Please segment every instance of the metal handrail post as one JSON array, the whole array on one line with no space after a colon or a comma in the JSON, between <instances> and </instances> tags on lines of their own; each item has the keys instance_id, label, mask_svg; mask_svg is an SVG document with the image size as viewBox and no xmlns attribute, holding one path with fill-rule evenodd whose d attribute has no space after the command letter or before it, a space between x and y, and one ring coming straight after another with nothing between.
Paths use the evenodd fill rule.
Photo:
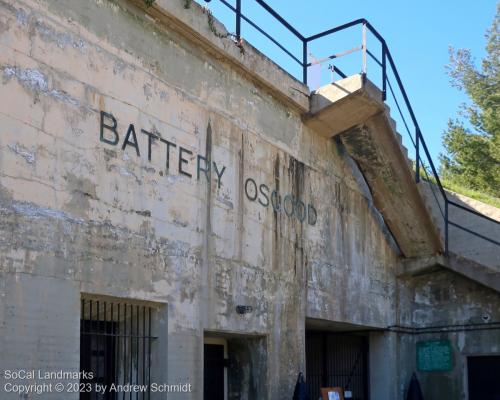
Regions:
<instances>
[{"instance_id":1,"label":"metal handrail post","mask_svg":"<svg viewBox=\"0 0 500 400\"><path fill-rule=\"evenodd\" d=\"M366 49L367 51L366 38L366 22L363 22L362 27L362 51L363 57L362 74L365 75L366 75L367 71L367 54Z\"/></svg>"},{"instance_id":2,"label":"metal handrail post","mask_svg":"<svg viewBox=\"0 0 500 400\"><path fill-rule=\"evenodd\" d=\"M241 0L236 0L236 37L239 42L241 38Z\"/></svg>"},{"instance_id":3,"label":"metal handrail post","mask_svg":"<svg viewBox=\"0 0 500 400\"><path fill-rule=\"evenodd\" d=\"M416 132L416 138L415 142L416 152L416 164L415 179L416 183L419 183L420 181L420 156L419 152L420 142L420 133L417 127Z\"/></svg>"},{"instance_id":4,"label":"metal handrail post","mask_svg":"<svg viewBox=\"0 0 500 400\"><path fill-rule=\"evenodd\" d=\"M448 222L449 216L448 212L449 207L448 200L445 196L444 201L445 199L445 214L444 218L445 228L445 256L449 256L449 226Z\"/></svg>"},{"instance_id":5,"label":"metal handrail post","mask_svg":"<svg viewBox=\"0 0 500 400\"><path fill-rule=\"evenodd\" d=\"M386 55L387 52L385 40L382 44L382 100L385 101L387 97L387 71L386 66L387 62Z\"/></svg>"},{"instance_id":6,"label":"metal handrail post","mask_svg":"<svg viewBox=\"0 0 500 400\"><path fill-rule=\"evenodd\" d=\"M307 85L307 45L308 41L305 39L302 41L303 45L303 83Z\"/></svg>"}]
</instances>

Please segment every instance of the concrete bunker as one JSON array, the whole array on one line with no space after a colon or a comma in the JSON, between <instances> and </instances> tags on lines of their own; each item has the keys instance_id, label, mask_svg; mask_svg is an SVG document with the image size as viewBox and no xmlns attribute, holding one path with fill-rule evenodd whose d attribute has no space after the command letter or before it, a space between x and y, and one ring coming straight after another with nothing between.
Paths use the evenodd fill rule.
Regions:
<instances>
[{"instance_id":1,"label":"concrete bunker","mask_svg":"<svg viewBox=\"0 0 500 400\"><path fill-rule=\"evenodd\" d=\"M106 371L121 375L116 384L141 384L151 359L151 398L202 400L204 372L218 370L219 398L271 400L291 398L298 371L312 375L313 368L304 369L313 344L329 351L342 342L352 358L334 355L317 360L320 378L329 386L328 361L342 374L356 375L365 387L358 391L352 382L339 381L354 397L365 398L368 381L370 399L401 399L415 365L416 330L444 323L455 333L435 332L426 334L429 341L448 334L457 360L453 372L423 372L419 377L428 398L461 398L466 391L466 358L498 355L500 337L498 281L490 268L460 262L461 280L435 270L435 256L429 276L402 274L421 269L402 260L374 208L369 182L355 177L364 173L348 155L358 143L352 138L340 147L302 120L315 101L306 86L290 77L245 42L245 55L231 41L214 37L207 27L207 15L195 2L186 10L184 0L156 1L153 7L141 8L145 2L124 0L99 2L11 0L0 3L2 97L0 151L0 370L78 371L90 363L99 364L98 384L107 383ZM236 298L250 299L256 311L244 317L232 313ZM385 150L405 151L387 125ZM215 368L203 368L204 343L213 346ZM51 399L77 400L79 393L50 394ZM455 246L468 245L470 255L478 250L464 237ZM386 213L401 213L387 201L381 201ZM480 255L495 267L497 252ZM378 172L373 174L371 183L387 183ZM19 399L18 393L0 393L2 399ZM399 219L409 235L411 218ZM334 102L328 106L342 115L343 106ZM480 283L495 290L470 284L481 275ZM408 181L408 193L416 192L413 181ZM366 86L358 74L350 80ZM404 330L392 331L394 324L404 325ZM368 108L352 107L355 115ZM406 198L393 196L396 206Z\"/></svg>"}]
</instances>

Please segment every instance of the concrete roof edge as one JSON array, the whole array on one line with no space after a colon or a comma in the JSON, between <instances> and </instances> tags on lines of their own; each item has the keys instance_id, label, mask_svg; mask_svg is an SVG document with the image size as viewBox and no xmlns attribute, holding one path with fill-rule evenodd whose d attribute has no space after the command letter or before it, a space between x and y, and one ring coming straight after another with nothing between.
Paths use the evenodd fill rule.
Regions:
<instances>
[{"instance_id":1,"label":"concrete roof edge","mask_svg":"<svg viewBox=\"0 0 500 400\"><path fill-rule=\"evenodd\" d=\"M186 0L156 0L153 6L147 7L144 0L128 0L140 8L157 22L172 29L203 48L207 52L214 54L216 58L229 64L259 86L263 87L274 97L302 113L309 111L309 88L255 48L244 41L241 48L229 37L218 37L210 30L207 14L203 7L193 1L189 3L189 7L185 8ZM223 24L214 18L213 23L215 30L224 35L228 32Z\"/></svg>"}]
</instances>

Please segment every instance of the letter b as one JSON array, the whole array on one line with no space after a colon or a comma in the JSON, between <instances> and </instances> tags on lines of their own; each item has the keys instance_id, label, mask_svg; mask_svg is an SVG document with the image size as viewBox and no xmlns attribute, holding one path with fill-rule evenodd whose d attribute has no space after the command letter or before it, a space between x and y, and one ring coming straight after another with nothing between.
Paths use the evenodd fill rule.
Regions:
<instances>
[{"instance_id":1,"label":"letter b","mask_svg":"<svg viewBox=\"0 0 500 400\"><path fill-rule=\"evenodd\" d=\"M117 132L117 121L112 114L101 111L100 114L100 141L112 145L117 145L119 141L119 136ZM104 137L104 129L110 130L114 135L114 139L109 139ZM112 125L105 124L105 118L112 120Z\"/></svg>"}]
</instances>

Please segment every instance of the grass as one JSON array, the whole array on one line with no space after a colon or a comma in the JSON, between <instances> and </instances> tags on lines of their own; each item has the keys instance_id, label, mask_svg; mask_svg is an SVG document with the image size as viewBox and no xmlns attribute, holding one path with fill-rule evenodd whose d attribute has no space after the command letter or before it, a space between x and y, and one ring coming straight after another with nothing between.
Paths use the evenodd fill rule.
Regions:
<instances>
[{"instance_id":1,"label":"grass","mask_svg":"<svg viewBox=\"0 0 500 400\"><path fill-rule=\"evenodd\" d=\"M444 188L457 193L493 206L499 208L500 208L500 199L478 191L464 187L448 180L442 179L441 181Z\"/></svg>"},{"instance_id":2,"label":"grass","mask_svg":"<svg viewBox=\"0 0 500 400\"><path fill-rule=\"evenodd\" d=\"M445 178L441 177L441 182L444 188L448 190L484 203L495 207L500 208L500 198L495 197L476 190L465 187L450 180ZM427 175L425 174L424 170L421 166L421 171L420 175L422 179L427 180ZM429 173L429 178L432 183L436 184L435 180L431 173Z\"/></svg>"}]
</instances>

